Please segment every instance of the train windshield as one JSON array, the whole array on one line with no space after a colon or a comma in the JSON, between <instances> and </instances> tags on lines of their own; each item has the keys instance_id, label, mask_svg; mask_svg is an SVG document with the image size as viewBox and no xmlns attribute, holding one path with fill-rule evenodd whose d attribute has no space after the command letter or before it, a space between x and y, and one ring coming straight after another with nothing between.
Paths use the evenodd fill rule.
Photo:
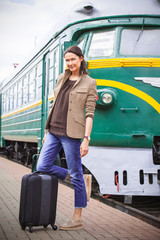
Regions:
<instances>
[{"instance_id":1,"label":"train windshield","mask_svg":"<svg viewBox=\"0 0 160 240\"><path fill-rule=\"evenodd\" d=\"M90 47L88 53L88 57L91 58L104 57L111 56L113 53L113 49L115 37L115 30L107 30L109 31L99 32L93 32L92 34Z\"/></svg>"},{"instance_id":2,"label":"train windshield","mask_svg":"<svg viewBox=\"0 0 160 240\"><path fill-rule=\"evenodd\" d=\"M120 53L122 55L130 55L135 56L133 55L144 56L149 55L153 56L160 55L160 29L123 29L122 32L121 36Z\"/></svg>"}]
</instances>

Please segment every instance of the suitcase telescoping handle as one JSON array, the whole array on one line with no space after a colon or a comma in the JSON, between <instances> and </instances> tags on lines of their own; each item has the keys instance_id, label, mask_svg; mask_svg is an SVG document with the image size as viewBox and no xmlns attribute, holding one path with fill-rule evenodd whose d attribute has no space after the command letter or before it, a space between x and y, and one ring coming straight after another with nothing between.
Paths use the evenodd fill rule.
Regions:
<instances>
[{"instance_id":1,"label":"suitcase telescoping handle","mask_svg":"<svg viewBox=\"0 0 160 240\"><path fill-rule=\"evenodd\" d=\"M46 175L54 176L56 175L52 174L46 172L40 171L36 171L32 173L32 175L37 174L41 174L44 175L42 174Z\"/></svg>"},{"instance_id":2,"label":"suitcase telescoping handle","mask_svg":"<svg viewBox=\"0 0 160 240\"><path fill-rule=\"evenodd\" d=\"M38 171L36 171L31 174L47 174L49 173Z\"/></svg>"},{"instance_id":3,"label":"suitcase telescoping handle","mask_svg":"<svg viewBox=\"0 0 160 240\"><path fill-rule=\"evenodd\" d=\"M32 173L33 175L40 174L49 175L53 175L46 172L40 171L36 171Z\"/></svg>"}]
</instances>

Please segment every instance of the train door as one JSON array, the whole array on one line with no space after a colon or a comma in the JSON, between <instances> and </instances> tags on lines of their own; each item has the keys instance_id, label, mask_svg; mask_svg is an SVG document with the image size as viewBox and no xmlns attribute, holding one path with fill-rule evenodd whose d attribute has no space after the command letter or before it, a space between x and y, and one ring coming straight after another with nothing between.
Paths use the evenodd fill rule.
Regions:
<instances>
[{"instance_id":1,"label":"train door","mask_svg":"<svg viewBox=\"0 0 160 240\"><path fill-rule=\"evenodd\" d=\"M41 121L41 139L43 139L45 127L45 125L48 115L48 99L49 83L49 71L50 63L49 52L45 54L43 58L42 81L42 109L41 114L42 112Z\"/></svg>"}]
</instances>

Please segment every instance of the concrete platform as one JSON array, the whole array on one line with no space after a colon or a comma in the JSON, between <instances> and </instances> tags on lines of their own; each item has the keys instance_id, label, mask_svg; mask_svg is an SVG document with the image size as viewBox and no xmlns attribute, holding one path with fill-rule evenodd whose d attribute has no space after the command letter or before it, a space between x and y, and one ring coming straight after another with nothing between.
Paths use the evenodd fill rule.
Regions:
<instances>
[{"instance_id":1,"label":"concrete platform","mask_svg":"<svg viewBox=\"0 0 160 240\"><path fill-rule=\"evenodd\" d=\"M87 207L83 211L83 229L75 231L53 231L49 225L45 230L43 227L35 227L33 233L29 232L27 227L25 231L21 230L18 219L19 215L19 211L20 189L22 176L30 172L30 169L1 157L0 158L0 240L61 240L74 240L72 239L81 240L92 240L96 239L101 240L105 239L110 240L137 240L141 239L148 240L160 240L160 229L152 226L144 222L118 210L110 207L94 199L90 199ZM57 212L56 223L58 226L68 220L72 215L74 203L74 190L60 183L59 183Z\"/></svg>"}]
</instances>

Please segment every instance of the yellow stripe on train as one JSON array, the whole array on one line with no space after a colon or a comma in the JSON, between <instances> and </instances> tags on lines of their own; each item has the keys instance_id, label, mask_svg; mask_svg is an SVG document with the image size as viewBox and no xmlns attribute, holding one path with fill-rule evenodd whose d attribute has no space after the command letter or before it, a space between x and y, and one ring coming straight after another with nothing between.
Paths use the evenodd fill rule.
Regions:
<instances>
[{"instance_id":1,"label":"yellow stripe on train","mask_svg":"<svg viewBox=\"0 0 160 240\"><path fill-rule=\"evenodd\" d=\"M30 109L40 105L42 104L42 100L39 100L38 102L28 105L19 109L9 113L1 117L2 119L8 117L12 116L19 113ZM54 99L54 96L49 96L48 99L50 101Z\"/></svg>"},{"instance_id":2,"label":"yellow stripe on train","mask_svg":"<svg viewBox=\"0 0 160 240\"><path fill-rule=\"evenodd\" d=\"M105 68L122 67L160 67L160 58L117 58L113 59L104 59L88 60L88 69Z\"/></svg>"},{"instance_id":3,"label":"yellow stripe on train","mask_svg":"<svg viewBox=\"0 0 160 240\"><path fill-rule=\"evenodd\" d=\"M119 82L111 80L108 80L96 79L98 87L99 86L104 86L117 88L127 92L136 96L140 98L146 102L150 105L160 114L160 104L153 98L144 92L132 86Z\"/></svg>"}]
</instances>

